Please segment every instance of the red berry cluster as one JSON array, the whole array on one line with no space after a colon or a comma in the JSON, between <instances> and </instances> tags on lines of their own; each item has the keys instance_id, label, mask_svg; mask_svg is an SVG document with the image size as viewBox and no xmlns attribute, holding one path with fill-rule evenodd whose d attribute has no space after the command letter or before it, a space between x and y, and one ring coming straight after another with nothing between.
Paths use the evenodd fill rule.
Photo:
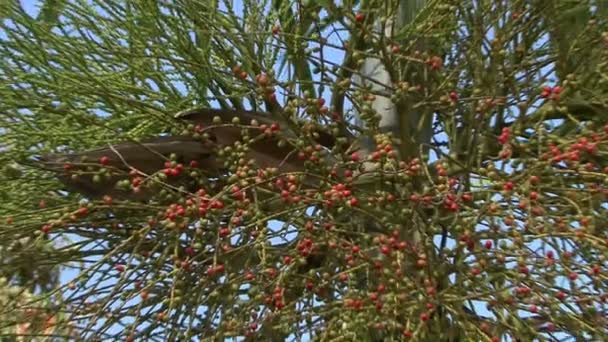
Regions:
<instances>
[{"instance_id":1,"label":"red berry cluster","mask_svg":"<svg viewBox=\"0 0 608 342\"><path fill-rule=\"evenodd\" d=\"M343 201L347 202L350 206L358 206L359 200L355 197L350 189L348 189L346 185L342 183L340 183L332 186L331 190L328 190L323 193L325 200L325 205L329 207L333 206L337 202Z\"/></svg>"},{"instance_id":2,"label":"red berry cluster","mask_svg":"<svg viewBox=\"0 0 608 342\"><path fill-rule=\"evenodd\" d=\"M183 164L170 161L166 161L164 164L164 168L165 167L162 171L165 175L175 177L180 175L184 168Z\"/></svg>"},{"instance_id":3,"label":"red berry cluster","mask_svg":"<svg viewBox=\"0 0 608 342\"><path fill-rule=\"evenodd\" d=\"M232 70L234 75L239 78L243 80L246 80L248 76L248 73L245 71L241 69L243 68L239 65L235 65Z\"/></svg>"},{"instance_id":4,"label":"red berry cluster","mask_svg":"<svg viewBox=\"0 0 608 342\"><path fill-rule=\"evenodd\" d=\"M541 95L539 95L543 98L549 98L555 101L559 101L561 92L562 92L562 87L558 85L558 86L553 87L549 86L545 86L542 88Z\"/></svg>"},{"instance_id":5,"label":"red berry cluster","mask_svg":"<svg viewBox=\"0 0 608 342\"><path fill-rule=\"evenodd\" d=\"M275 88L271 83L271 81L267 74L263 73L261 73L255 76L256 83L257 83L264 95L267 100L271 102L276 102L276 97Z\"/></svg>"},{"instance_id":6,"label":"red berry cluster","mask_svg":"<svg viewBox=\"0 0 608 342\"><path fill-rule=\"evenodd\" d=\"M510 128L508 127L504 127L502 130L501 134L498 139L499 144L503 145L507 144L510 138Z\"/></svg>"}]
</instances>

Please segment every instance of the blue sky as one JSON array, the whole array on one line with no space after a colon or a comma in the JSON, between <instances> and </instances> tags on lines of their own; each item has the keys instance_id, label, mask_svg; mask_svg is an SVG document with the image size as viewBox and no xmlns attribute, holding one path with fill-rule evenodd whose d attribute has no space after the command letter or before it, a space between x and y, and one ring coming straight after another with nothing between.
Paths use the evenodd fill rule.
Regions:
<instances>
[{"instance_id":1,"label":"blue sky","mask_svg":"<svg viewBox=\"0 0 608 342\"><path fill-rule=\"evenodd\" d=\"M29 0L20 0L23 9L29 14L34 17L38 15L39 11L39 1Z\"/></svg>"}]
</instances>

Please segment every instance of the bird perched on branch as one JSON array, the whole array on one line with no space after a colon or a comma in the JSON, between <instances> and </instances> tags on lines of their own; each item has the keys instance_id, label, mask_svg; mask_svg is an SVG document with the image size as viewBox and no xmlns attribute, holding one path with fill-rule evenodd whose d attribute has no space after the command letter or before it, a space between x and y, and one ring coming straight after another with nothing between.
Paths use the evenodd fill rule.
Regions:
<instances>
[{"instance_id":1,"label":"bird perched on branch","mask_svg":"<svg viewBox=\"0 0 608 342\"><path fill-rule=\"evenodd\" d=\"M191 135L158 137L139 142L127 142L114 144L83 152L41 156L40 161L44 168L60 173L59 179L70 189L91 198L99 198L104 195L125 199L140 200L148 199L154 193L149 191L127 191L115 188L117 182L128 178L129 174L146 178L166 168L170 159L183 163L193 163L209 177L217 177L227 172L224 164L217 152L221 147L232 146L239 142L243 143L246 134L250 140L245 158L254 160L258 168L277 168L279 173L304 171L304 162L298 158L294 146L285 140L298 138L297 134L289 129L289 124L285 119L273 117L270 113L236 110L197 108L176 114L175 118L198 126L205 137ZM317 131L314 139L316 143L330 149L335 145L336 138L327 132ZM112 172L103 177L96 176L100 166Z\"/></svg>"}]
</instances>

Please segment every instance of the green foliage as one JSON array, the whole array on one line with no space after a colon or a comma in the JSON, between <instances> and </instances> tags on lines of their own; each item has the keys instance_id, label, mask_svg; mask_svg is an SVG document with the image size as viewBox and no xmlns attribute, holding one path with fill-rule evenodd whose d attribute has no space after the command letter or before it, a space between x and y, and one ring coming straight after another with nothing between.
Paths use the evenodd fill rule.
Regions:
<instances>
[{"instance_id":1,"label":"green foliage","mask_svg":"<svg viewBox=\"0 0 608 342\"><path fill-rule=\"evenodd\" d=\"M56 313L56 335L76 334L87 340L214 340L239 336L262 341L287 339L344 340L492 341L499 339L605 339L608 334L605 321L607 236L606 203L608 139L608 18L602 1L284 1L98 1L44 1L36 18L27 15L15 1L0 4L0 230L0 274L7 279L0 288L28 289L28 295L1 309L0 318L21 315L32 302ZM221 174L189 166L178 151L166 157L168 166L149 176L133 172L116 185L135 193L154 183L155 194L143 201L104 197L83 199L81 194L65 191L64 184L86 177L99 180L113 172L98 159L73 172L44 169L37 159L42 155L82 151L169 134L206 139L205 131L223 128L241 141L212 151L225 164ZM202 128L175 118L174 113L196 107L264 111L269 119L286 123L273 129L242 120L215 122ZM260 160L246 160L258 141L290 147L305 167L287 174L259 167ZM375 59L390 76L378 86L363 87L353 79L372 81L360 69ZM387 112L373 106L381 98L391 99L398 116L396 130L380 131L379 122ZM185 182L173 184L165 171L183 163ZM369 155L354 151L373 140ZM317 143L322 134L335 136L330 144ZM0 333L12 336L13 327L0 326ZM73 280L59 282L60 271ZM432 140L421 131L432 128ZM383 29L394 24L392 36ZM366 128L353 124L355 116Z\"/></svg>"}]
</instances>

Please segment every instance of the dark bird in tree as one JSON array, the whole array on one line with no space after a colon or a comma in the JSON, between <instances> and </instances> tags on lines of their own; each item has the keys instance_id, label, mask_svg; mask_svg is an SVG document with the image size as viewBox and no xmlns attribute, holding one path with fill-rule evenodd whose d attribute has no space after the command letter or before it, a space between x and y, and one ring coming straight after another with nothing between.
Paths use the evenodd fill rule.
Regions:
<instances>
[{"instance_id":1,"label":"dark bird in tree","mask_svg":"<svg viewBox=\"0 0 608 342\"><path fill-rule=\"evenodd\" d=\"M93 199L106 195L118 198L136 200L148 200L154 192L140 189L136 191L120 189L115 186L119 181L135 176L141 177L145 182L153 175L166 169L171 161L195 166L210 178L216 178L229 172L218 152L222 147L247 144L244 159L254 161L257 168L276 168L278 173L299 172L304 171L304 162L297 157L297 152L289 140L296 138L296 134L289 129L290 125L285 119L273 117L270 113L236 110L197 108L176 114L175 118L196 126L198 130L191 135L157 137L139 142L126 142L77 153L51 155L42 156L40 160L45 168L60 173L59 177L69 190L75 191ZM331 149L335 144L335 137L327 132L317 131L313 139L324 148ZM100 167L110 170L110 174L102 178L96 174ZM175 180L184 181L183 177L176 177L164 185L176 185Z\"/></svg>"}]
</instances>

